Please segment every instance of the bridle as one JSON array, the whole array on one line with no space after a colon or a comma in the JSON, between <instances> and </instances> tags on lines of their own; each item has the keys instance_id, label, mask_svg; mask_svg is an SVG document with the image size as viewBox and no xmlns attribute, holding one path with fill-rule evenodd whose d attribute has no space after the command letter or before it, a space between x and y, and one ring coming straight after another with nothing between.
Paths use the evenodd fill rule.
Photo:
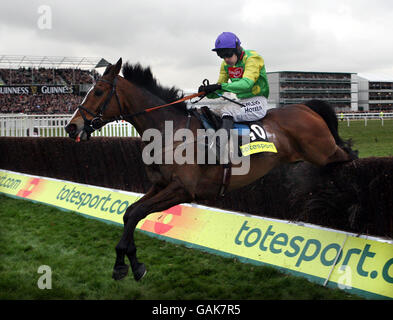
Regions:
<instances>
[{"instance_id":1,"label":"bridle","mask_svg":"<svg viewBox=\"0 0 393 320\"><path fill-rule=\"evenodd\" d=\"M89 137L94 131L99 129L108 123L117 120L121 120L125 117L122 116L123 110L116 89L117 82L118 78L115 76L113 83L105 79L98 79L97 82L100 81L110 84L112 88L103 103L97 110L96 113L94 113L86 108L82 104L77 107L84 121L84 130ZM103 120L103 115L107 108L111 99L115 94L116 99L120 112L120 116L106 120ZM90 114L93 118L92 120L88 120L85 113Z\"/></svg>"}]
</instances>

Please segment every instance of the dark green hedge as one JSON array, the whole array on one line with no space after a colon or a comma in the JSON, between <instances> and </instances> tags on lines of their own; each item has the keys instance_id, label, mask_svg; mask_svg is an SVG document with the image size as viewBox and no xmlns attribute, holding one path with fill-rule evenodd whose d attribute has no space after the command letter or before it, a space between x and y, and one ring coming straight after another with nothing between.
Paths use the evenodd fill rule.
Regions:
<instances>
[{"instance_id":1,"label":"dark green hedge","mask_svg":"<svg viewBox=\"0 0 393 320\"><path fill-rule=\"evenodd\" d=\"M199 203L206 205L263 216L307 222L354 232L393 237L393 158L364 158L345 164L336 165L325 168L319 168L307 163L300 163L282 166L273 170L269 174L250 185L227 195L215 201L204 201ZM68 138L8 138L0 138L0 168L21 172L106 187L137 192L146 192L150 186L141 157L142 143L139 138L93 138L87 143L76 143Z\"/></svg>"}]
</instances>

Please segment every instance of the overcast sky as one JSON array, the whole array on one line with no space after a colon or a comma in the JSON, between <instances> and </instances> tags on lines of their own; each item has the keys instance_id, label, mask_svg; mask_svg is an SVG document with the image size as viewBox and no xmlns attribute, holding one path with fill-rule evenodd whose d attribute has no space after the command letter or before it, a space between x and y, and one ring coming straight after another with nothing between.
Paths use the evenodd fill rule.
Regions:
<instances>
[{"instance_id":1,"label":"overcast sky","mask_svg":"<svg viewBox=\"0 0 393 320\"><path fill-rule=\"evenodd\" d=\"M225 0L221 1L209 0L169 0L157 1L115 0L111 1L73 0L62 1L48 0L2 0L0 12L0 54L27 55L103 57L113 64L120 57L132 63L138 62L151 66L154 75L163 85L196 90L204 78L209 78L211 82L217 81L220 60L212 50L216 38L222 31L231 31L238 35L244 48L257 50L264 58L267 71L291 70L378 73L393 76L393 0ZM49 8L51 16L46 20Z\"/></svg>"}]
</instances>

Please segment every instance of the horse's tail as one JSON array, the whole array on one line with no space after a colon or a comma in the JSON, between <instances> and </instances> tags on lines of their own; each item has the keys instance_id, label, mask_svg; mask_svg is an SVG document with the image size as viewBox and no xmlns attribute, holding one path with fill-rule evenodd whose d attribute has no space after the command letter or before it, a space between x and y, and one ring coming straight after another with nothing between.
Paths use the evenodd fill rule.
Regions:
<instances>
[{"instance_id":1,"label":"horse's tail","mask_svg":"<svg viewBox=\"0 0 393 320\"><path fill-rule=\"evenodd\" d=\"M331 133L335 140L336 144L349 154L353 159L358 159L358 150L352 150L352 146L353 144L351 139L345 141L339 136L338 129L338 122L336 114L332 106L326 102L321 100L311 100L304 103L307 106L322 117L326 123Z\"/></svg>"}]
</instances>

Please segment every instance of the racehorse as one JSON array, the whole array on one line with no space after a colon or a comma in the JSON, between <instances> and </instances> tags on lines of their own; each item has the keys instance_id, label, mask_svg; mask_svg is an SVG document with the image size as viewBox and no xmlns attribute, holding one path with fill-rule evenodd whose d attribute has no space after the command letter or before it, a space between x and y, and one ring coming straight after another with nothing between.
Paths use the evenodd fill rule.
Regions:
<instances>
[{"instance_id":1,"label":"racehorse","mask_svg":"<svg viewBox=\"0 0 393 320\"><path fill-rule=\"evenodd\" d=\"M114 65L109 65L102 76L89 91L65 128L70 138L78 140L88 140L92 132L110 121L123 119L131 123L141 136L148 129L154 128L164 132L164 121L172 121L174 130L187 127L193 132L202 128L200 120L193 116L189 119L185 102L152 112L145 112L148 107L162 105L180 97L177 88L163 88L153 76L149 68L143 68L140 64L132 65L127 63L122 67L122 58ZM292 105L281 108L270 109L261 123L278 151L250 157L250 168L247 174L232 176L227 186L228 192L249 184L263 176L280 163L307 161L320 166L325 166L331 163L347 162L356 158L351 149L346 147L338 134L337 119L332 107L321 101L316 100L309 103ZM128 207L123 217L124 231L121 239L116 247L116 259L112 277L117 280L124 278L128 273L129 267L124 260L128 257L135 280L139 280L146 274L146 266L137 260L134 233L137 224L149 214L166 210L178 204L215 198L222 186L224 165L167 163L148 165L146 171L153 185L142 198ZM122 69L123 77L118 74Z\"/></svg>"}]
</instances>

